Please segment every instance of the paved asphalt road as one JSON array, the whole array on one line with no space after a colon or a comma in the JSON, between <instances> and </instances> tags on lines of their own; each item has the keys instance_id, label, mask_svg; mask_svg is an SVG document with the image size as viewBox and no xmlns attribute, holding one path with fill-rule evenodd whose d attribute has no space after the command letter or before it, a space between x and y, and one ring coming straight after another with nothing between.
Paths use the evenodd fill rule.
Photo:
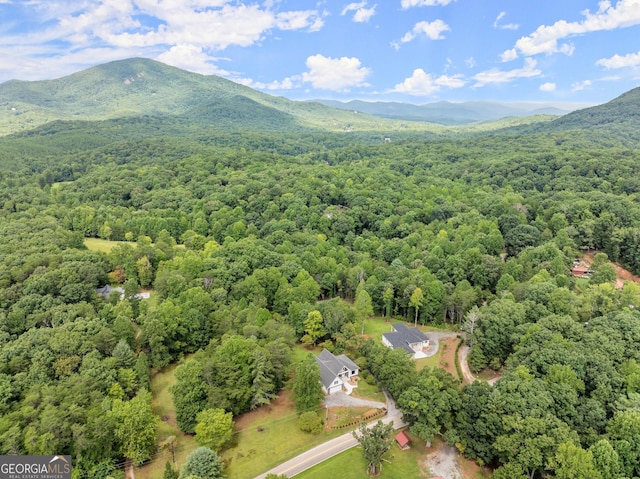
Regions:
<instances>
[{"instance_id":1,"label":"paved asphalt road","mask_svg":"<svg viewBox=\"0 0 640 479\"><path fill-rule=\"evenodd\" d=\"M358 445L357 441L353 436L351 432L345 434L333 439L313 448L286 462L256 477L256 479L263 479L269 474L284 475L291 477L331 457ZM402 422L401 413L396 407L392 399L385 393L387 399L388 413L381 421L386 424L393 421L395 430L407 425Z\"/></svg>"}]
</instances>

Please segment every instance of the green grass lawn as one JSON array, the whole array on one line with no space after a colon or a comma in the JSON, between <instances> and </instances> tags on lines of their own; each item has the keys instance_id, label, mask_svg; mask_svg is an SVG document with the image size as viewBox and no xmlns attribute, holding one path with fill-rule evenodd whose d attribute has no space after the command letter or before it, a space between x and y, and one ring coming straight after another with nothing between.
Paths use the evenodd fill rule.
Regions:
<instances>
[{"instance_id":1,"label":"green grass lawn","mask_svg":"<svg viewBox=\"0 0 640 479\"><path fill-rule=\"evenodd\" d=\"M323 462L295 477L301 479L324 479L328 478L351 479L360 479L367 476L367 465L362 455L361 447L354 447ZM403 479L425 477L419 466L419 460L425 457L426 452L423 447L415 446L408 450L402 451L395 445L384 457L388 462L383 462L381 474L377 477L384 479Z\"/></svg>"},{"instance_id":2,"label":"green grass lawn","mask_svg":"<svg viewBox=\"0 0 640 479\"><path fill-rule=\"evenodd\" d=\"M321 352L320 348L316 347L312 349L309 349L303 345L298 343L294 347L292 351L292 363L295 365L302 361L306 356L310 353L316 356Z\"/></svg>"},{"instance_id":3,"label":"green grass lawn","mask_svg":"<svg viewBox=\"0 0 640 479\"><path fill-rule=\"evenodd\" d=\"M396 322L403 321L403 319L385 318L378 316L365 320L365 335L371 337L374 341L379 342L382 340L382 334L391 331L391 325ZM430 357L417 360L416 365L417 370L420 370L426 367L429 368L433 368L438 367L441 350L439 349L437 354ZM431 332L435 331L440 332L452 332L453 329L446 327L425 326L419 325L419 329L424 332ZM411 328L414 325L407 323Z\"/></svg>"},{"instance_id":4,"label":"green grass lawn","mask_svg":"<svg viewBox=\"0 0 640 479\"><path fill-rule=\"evenodd\" d=\"M382 333L391 332L392 330L391 325L397 322L406 322L407 326L413 327L413 322L406 321L402 318L387 318L376 316L365 320L364 334L376 341L382 341ZM419 329L424 332L455 332L456 330L452 327L448 325L442 326L422 325L418 325ZM356 331L360 334L362 326L361 324L356 324Z\"/></svg>"},{"instance_id":5,"label":"green grass lawn","mask_svg":"<svg viewBox=\"0 0 640 479\"><path fill-rule=\"evenodd\" d=\"M418 359L415 361L417 370L420 371L425 368L429 368L432 369L438 367L440 359L441 348L437 353L430 357Z\"/></svg>"},{"instance_id":6,"label":"green grass lawn","mask_svg":"<svg viewBox=\"0 0 640 479\"><path fill-rule=\"evenodd\" d=\"M392 331L391 324L397 321L392 318L385 318L377 316L365 320L364 334L374 340L379 342L382 338L382 334L388 332ZM361 325L356 324L356 330L359 334L362 329Z\"/></svg>"},{"instance_id":7,"label":"green grass lawn","mask_svg":"<svg viewBox=\"0 0 640 479\"><path fill-rule=\"evenodd\" d=\"M368 399L381 402L385 402L386 400L384 395L381 390L377 384L373 384L371 385L361 378L358 382L358 387L354 389L352 395L358 397L365 399Z\"/></svg>"}]
</instances>

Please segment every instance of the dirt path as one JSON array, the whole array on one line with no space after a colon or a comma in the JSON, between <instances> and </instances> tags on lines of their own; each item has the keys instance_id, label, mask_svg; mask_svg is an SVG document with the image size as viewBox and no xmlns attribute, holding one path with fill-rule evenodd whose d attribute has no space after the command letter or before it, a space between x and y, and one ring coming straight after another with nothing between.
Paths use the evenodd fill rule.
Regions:
<instances>
[{"instance_id":1,"label":"dirt path","mask_svg":"<svg viewBox=\"0 0 640 479\"><path fill-rule=\"evenodd\" d=\"M470 349L466 344L460 347L458 354L458 358L460 366L461 371L463 375L463 380L464 384L470 384L476 381L476 378L472 374L469 368L467 359Z\"/></svg>"},{"instance_id":2,"label":"dirt path","mask_svg":"<svg viewBox=\"0 0 640 479\"><path fill-rule=\"evenodd\" d=\"M440 340L440 348L441 350L438 364L438 368L443 369L452 375L455 379L459 376L455 365L455 357L456 351L459 341L462 341L457 337L445 337Z\"/></svg>"}]
</instances>

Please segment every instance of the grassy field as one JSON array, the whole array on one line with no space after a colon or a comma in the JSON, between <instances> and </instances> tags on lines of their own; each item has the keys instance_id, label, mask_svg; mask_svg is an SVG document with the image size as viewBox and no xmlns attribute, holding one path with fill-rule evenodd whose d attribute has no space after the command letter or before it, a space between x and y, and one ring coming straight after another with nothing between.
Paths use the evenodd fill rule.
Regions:
<instances>
[{"instance_id":1,"label":"grassy field","mask_svg":"<svg viewBox=\"0 0 640 479\"><path fill-rule=\"evenodd\" d=\"M151 380L152 408L155 414L161 418L158 430L159 443L171 435L176 438L175 458L178 465L184 463L188 454L198 446L193 437L180 431L175 421L175 411L172 396L169 389L176 381L174 372L180 363L168 366L154 375ZM155 460L144 466L136 469L136 479L162 479L166 460L172 461L172 454L167 451L157 454Z\"/></svg>"},{"instance_id":2,"label":"grassy field","mask_svg":"<svg viewBox=\"0 0 640 479\"><path fill-rule=\"evenodd\" d=\"M86 248L92 251L99 251L109 253L113 247L119 244L128 244L135 248L136 244L135 242L119 241L111 241L98 238L84 238L84 244Z\"/></svg>"},{"instance_id":3,"label":"grassy field","mask_svg":"<svg viewBox=\"0 0 640 479\"><path fill-rule=\"evenodd\" d=\"M95 251L99 251L109 253L114 246L121 244L127 244L135 248L137 247L137 242L121 241L113 241L97 238L84 238L84 245L90 250ZM179 249L184 249L184 245L181 244L176 246Z\"/></svg>"},{"instance_id":4,"label":"grassy field","mask_svg":"<svg viewBox=\"0 0 640 479\"><path fill-rule=\"evenodd\" d=\"M353 391L352 396L358 397L375 401L384 402L386 400L384 395L377 384L370 385L365 380L360 379L358 382L358 387Z\"/></svg>"}]
</instances>

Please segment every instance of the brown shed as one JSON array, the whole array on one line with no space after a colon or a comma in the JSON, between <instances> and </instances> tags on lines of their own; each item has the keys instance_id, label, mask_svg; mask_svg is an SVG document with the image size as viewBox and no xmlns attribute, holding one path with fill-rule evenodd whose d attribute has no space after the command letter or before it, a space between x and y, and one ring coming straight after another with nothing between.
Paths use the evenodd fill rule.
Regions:
<instances>
[{"instance_id":1,"label":"brown shed","mask_svg":"<svg viewBox=\"0 0 640 479\"><path fill-rule=\"evenodd\" d=\"M410 444L411 440L409 436L403 431L400 431L395 437L395 439L401 449L406 449L410 448Z\"/></svg>"}]
</instances>

